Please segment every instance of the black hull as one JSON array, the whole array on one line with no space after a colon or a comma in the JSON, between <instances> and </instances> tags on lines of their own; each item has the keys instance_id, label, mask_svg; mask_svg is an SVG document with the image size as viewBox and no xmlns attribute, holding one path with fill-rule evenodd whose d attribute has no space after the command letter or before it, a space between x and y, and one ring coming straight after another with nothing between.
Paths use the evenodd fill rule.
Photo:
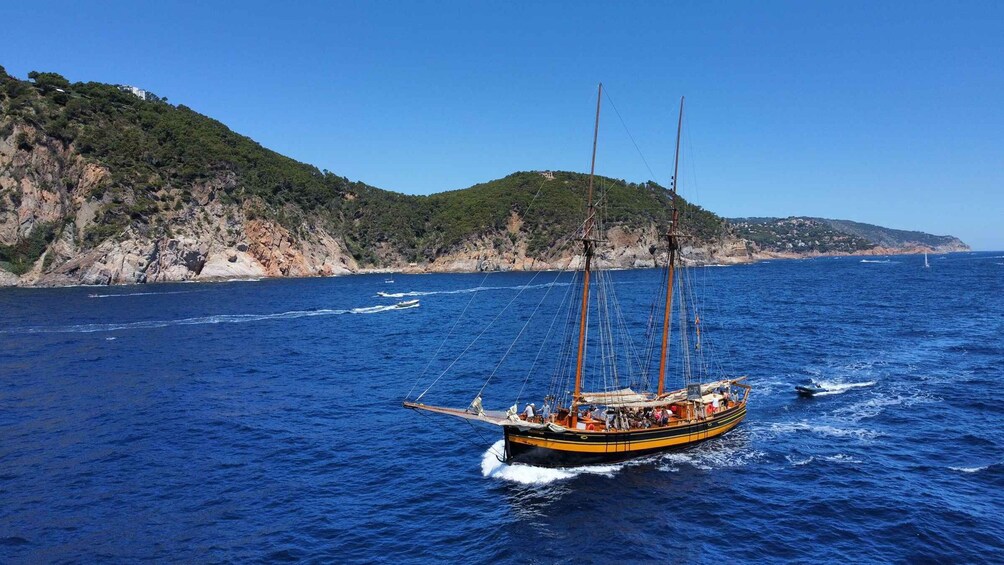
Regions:
<instances>
[{"instance_id":1,"label":"black hull","mask_svg":"<svg viewBox=\"0 0 1004 565\"><path fill-rule=\"evenodd\" d=\"M683 449L712 438L720 436L738 425L746 416L746 408L744 404L718 414L714 418L688 425L622 432L555 432L548 430L521 429L514 427L505 427L505 454L507 463L524 464L543 467L572 467L620 462L659 453Z\"/></svg>"}]
</instances>

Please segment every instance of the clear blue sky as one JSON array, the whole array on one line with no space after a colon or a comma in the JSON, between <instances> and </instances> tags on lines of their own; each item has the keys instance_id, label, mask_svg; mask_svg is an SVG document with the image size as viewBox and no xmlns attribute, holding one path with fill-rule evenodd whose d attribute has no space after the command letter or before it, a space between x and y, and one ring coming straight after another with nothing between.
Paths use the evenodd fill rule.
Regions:
<instances>
[{"instance_id":1,"label":"clear blue sky","mask_svg":"<svg viewBox=\"0 0 1004 565\"><path fill-rule=\"evenodd\" d=\"M379 187L413 194L461 188L520 170L549 169L588 171L595 84L602 81L652 171L643 161L610 104L605 105L597 172L620 179L669 181L678 96L688 97L682 192L724 216L807 215L843 218L960 237L978 249L1004 249L1004 2L482 2L155 2L54 3L35 0L0 4L3 33L0 65L23 79L30 70L58 72L73 80L138 85L217 119L285 155Z\"/></svg>"}]
</instances>

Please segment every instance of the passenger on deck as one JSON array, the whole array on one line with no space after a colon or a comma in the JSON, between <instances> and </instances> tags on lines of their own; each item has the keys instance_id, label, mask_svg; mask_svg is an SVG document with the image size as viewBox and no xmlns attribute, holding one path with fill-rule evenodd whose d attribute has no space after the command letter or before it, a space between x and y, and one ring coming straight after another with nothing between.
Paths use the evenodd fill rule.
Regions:
<instances>
[{"instance_id":1,"label":"passenger on deck","mask_svg":"<svg viewBox=\"0 0 1004 565\"><path fill-rule=\"evenodd\" d=\"M530 421L534 418L535 414L535 403L530 403L526 405L526 406L523 412L523 416L525 417L525 420Z\"/></svg>"},{"instance_id":2,"label":"passenger on deck","mask_svg":"<svg viewBox=\"0 0 1004 565\"><path fill-rule=\"evenodd\" d=\"M668 424L668 415L666 410L662 407L657 407L653 415L657 424L657 425L664 426Z\"/></svg>"},{"instance_id":3,"label":"passenger on deck","mask_svg":"<svg viewBox=\"0 0 1004 565\"><path fill-rule=\"evenodd\" d=\"M590 414L591 417L596 420L601 420L603 419L603 415L599 407L598 406L594 406Z\"/></svg>"},{"instance_id":4,"label":"passenger on deck","mask_svg":"<svg viewBox=\"0 0 1004 565\"><path fill-rule=\"evenodd\" d=\"M540 414L542 420L546 422L549 418L551 414L551 408L549 402L545 400L541 409Z\"/></svg>"}]
</instances>

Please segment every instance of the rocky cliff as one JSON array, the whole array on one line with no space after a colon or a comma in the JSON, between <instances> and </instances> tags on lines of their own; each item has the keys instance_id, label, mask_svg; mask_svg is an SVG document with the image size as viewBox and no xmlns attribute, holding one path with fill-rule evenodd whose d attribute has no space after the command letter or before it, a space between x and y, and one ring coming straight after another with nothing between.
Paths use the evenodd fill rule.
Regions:
<instances>
[{"instance_id":1,"label":"rocky cliff","mask_svg":"<svg viewBox=\"0 0 1004 565\"><path fill-rule=\"evenodd\" d=\"M274 220L257 218L254 212L264 204L255 200L224 204L215 195L236 181L230 174L191 185L192 201L183 204L178 191L168 186L145 195L156 203L151 221L105 224L107 209L135 207L137 198L104 190L112 175L108 167L84 159L72 144L61 143L37 127L23 122L10 124L6 119L0 125L9 135L0 138L0 242L8 251L8 263L4 283L26 285L112 284L238 277L330 275L353 272L359 268L340 240L320 226L303 223L302 234L294 234ZM35 250L25 248L18 257L15 251L40 233L44 234Z\"/></svg>"}]
</instances>

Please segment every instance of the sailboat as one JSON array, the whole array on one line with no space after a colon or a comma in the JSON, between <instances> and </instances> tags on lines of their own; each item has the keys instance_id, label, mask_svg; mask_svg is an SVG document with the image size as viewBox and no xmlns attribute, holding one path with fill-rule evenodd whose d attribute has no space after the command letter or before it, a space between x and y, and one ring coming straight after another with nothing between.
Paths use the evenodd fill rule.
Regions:
<instances>
[{"instance_id":1,"label":"sailboat","mask_svg":"<svg viewBox=\"0 0 1004 565\"><path fill-rule=\"evenodd\" d=\"M926 251L925 250L924 257L924 268L930 268L930 265L928 261L928 255Z\"/></svg>"},{"instance_id":2,"label":"sailboat","mask_svg":"<svg viewBox=\"0 0 1004 565\"><path fill-rule=\"evenodd\" d=\"M596 152L603 87L599 84L592 155L587 195L587 210L579 240L582 246L581 294L577 313L569 310L568 364L559 364L558 372L567 366L567 373L561 375L565 393L545 395L539 411L534 402L518 414L518 403L505 410L485 409L480 391L467 408L434 405L421 402L427 390L413 400L406 399L402 406L419 411L437 413L503 428L504 453L495 455L506 463L553 467L566 467L616 462L692 445L719 436L738 426L745 418L751 388L743 377L702 380L710 374L702 360L700 315L691 311L693 292L683 288L681 245L680 213L676 196L684 102L681 97L672 182L670 189L670 222L665 233L668 255L657 305L662 312L649 318L655 330L651 334L653 362L656 338L660 332L658 365L645 368L657 382L646 376L643 388L623 387L617 380L616 367L588 367L587 348L592 341L609 358L628 355L624 341L597 329L598 335L588 336L591 306L591 278L595 276L598 288L611 290L594 266L598 243L602 243L594 195ZM671 352L684 388L666 390ZM591 372L591 378L610 385L589 391L584 386L584 375ZM679 321L674 336L673 325L674 314ZM609 304L597 297L597 305ZM603 379L594 376L603 371ZM574 373L571 360L574 351Z\"/></svg>"}]
</instances>

